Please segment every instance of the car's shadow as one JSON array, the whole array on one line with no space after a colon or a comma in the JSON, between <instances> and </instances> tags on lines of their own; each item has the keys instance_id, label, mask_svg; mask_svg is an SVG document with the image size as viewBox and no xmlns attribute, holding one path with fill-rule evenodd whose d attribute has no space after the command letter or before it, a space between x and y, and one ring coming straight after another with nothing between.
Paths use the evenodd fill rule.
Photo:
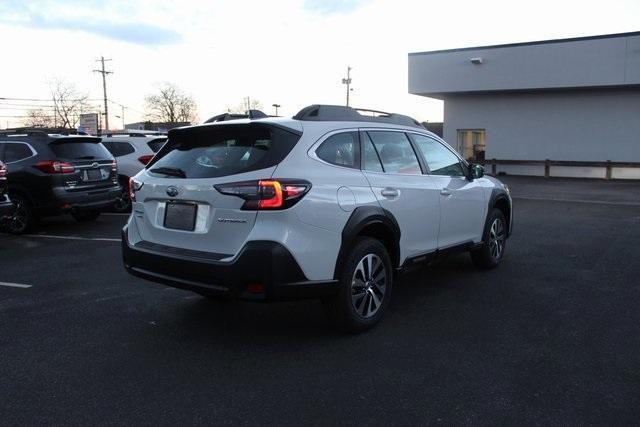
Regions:
<instances>
[{"instance_id":1,"label":"car's shadow","mask_svg":"<svg viewBox=\"0 0 640 427\"><path fill-rule=\"evenodd\" d=\"M332 341L349 335L343 334L336 330L326 316L321 301L311 300L265 304L239 301L213 300L178 290L171 290L163 293L163 298L173 298L179 293L180 303L171 303L172 309L162 310L158 324L149 325L152 330L160 324L168 335L179 335L181 341L220 343L246 342L267 343L294 340L298 343L313 342L324 339ZM452 308L447 294L456 294L473 285L477 280L469 279L477 274L467 255L460 255L447 258L433 265L420 268L410 273L399 275L396 281L392 303L379 325L363 335L384 333L390 330L402 330L401 325L410 322L437 322L439 316L444 315L442 304L447 304L447 310Z\"/></svg>"}]
</instances>

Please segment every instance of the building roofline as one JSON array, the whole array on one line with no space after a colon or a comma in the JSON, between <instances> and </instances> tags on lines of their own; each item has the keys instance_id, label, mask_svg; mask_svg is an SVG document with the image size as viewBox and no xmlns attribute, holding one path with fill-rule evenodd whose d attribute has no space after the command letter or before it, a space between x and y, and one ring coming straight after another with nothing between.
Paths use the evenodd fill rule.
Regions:
<instances>
[{"instance_id":1,"label":"building roofline","mask_svg":"<svg viewBox=\"0 0 640 427\"><path fill-rule=\"evenodd\" d=\"M447 49L430 51L418 52L409 53L409 56L426 55L433 54L457 52L479 50L505 48L527 46L562 43L594 40L615 38L636 36L640 36L640 31L633 32L619 33L600 35L579 37L558 39L554 39L538 41L512 43L506 44L490 45L471 47Z\"/></svg>"}]
</instances>

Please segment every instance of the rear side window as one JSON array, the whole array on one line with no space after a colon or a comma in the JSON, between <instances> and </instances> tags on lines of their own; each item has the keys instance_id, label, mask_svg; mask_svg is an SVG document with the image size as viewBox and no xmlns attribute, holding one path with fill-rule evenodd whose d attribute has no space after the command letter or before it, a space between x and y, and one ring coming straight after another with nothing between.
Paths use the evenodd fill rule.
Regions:
<instances>
[{"instance_id":1,"label":"rear side window","mask_svg":"<svg viewBox=\"0 0 640 427\"><path fill-rule=\"evenodd\" d=\"M344 132L333 135L328 138L320 145L316 151L317 156L324 161L334 165L352 168L359 168L358 163L358 151L359 144L357 132Z\"/></svg>"},{"instance_id":2,"label":"rear side window","mask_svg":"<svg viewBox=\"0 0 640 427\"><path fill-rule=\"evenodd\" d=\"M386 173L409 174L422 174L421 169L410 142L405 134L401 132L379 131L369 131L368 134L378 154Z\"/></svg>"},{"instance_id":3,"label":"rear side window","mask_svg":"<svg viewBox=\"0 0 640 427\"><path fill-rule=\"evenodd\" d=\"M127 142L117 141L103 141L102 143L109 152L115 157L119 157L131 154L135 152L135 148L131 144Z\"/></svg>"},{"instance_id":4,"label":"rear side window","mask_svg":"<svg viewBox=\"0 0 640 427\"><path fill-rule=\"evenodd\" d=\"M17 162L28 158L33 156L33 153L31 149L28 145L21 143L5 143L4 146L5 146L4 155L3 161L7 163Z\"/></svg>"},{"instance_id":5,"label":"rear side window","mask_svg":"<svg viewBox=\"0 0 640 427\"><path fill-rule=\"evenodd\" d=\"M415 134L411 134L423 156L429 168L430 174L436 175L453 176L465 176L465 174L459 158L443 145L439 142L431 138Z\"/></svg>"},{"instance_id":6,"label":"rear side window","mask_svg":"<svg viewBox=\"0 0 640 427\"><path fill-rule=\"evenodd\" d=\"M150 172L162 168L179 169L185 178L210 178L226 176L258 170L274 166L284 159L298 141L299 136L291 132L275 127L264 124L251 124L249 125L219 125L185 129L175 132L159 152L156 160L147 167Z\"/></svg>"},{"instance_id":7,"label":"rear side window","mask_svg":"<svg viewBox=\"0 0 640 427\"><path fill-rule=\"evenodd\" d=\"M105 147L105 146L98 142L85 142L79 141L68 140L64 141L54 142L49 145L54 154L59 158L77 160L101 160L110 159L113 157Z\"/></svg>"},{"instance_id":8,"label":"rear side window","mask_svg":"<svg viewBox=\"0 0 640 427\"><path fill-rule=\"evenodd\" d=\"M157 153L162 147L165 143L167 139L165 138L159 138L148 142L147 144L151 150L155 153Z\"/></svg>"}]
</instances>

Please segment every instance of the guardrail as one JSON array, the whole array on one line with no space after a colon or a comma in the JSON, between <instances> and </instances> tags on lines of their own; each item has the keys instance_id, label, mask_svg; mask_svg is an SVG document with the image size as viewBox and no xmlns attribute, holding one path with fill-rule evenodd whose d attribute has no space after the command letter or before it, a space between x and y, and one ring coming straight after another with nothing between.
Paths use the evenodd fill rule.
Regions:
<instances>
[{"instance_id":1,"label":"guardrail","mask_svg":"<svg viewBox=\"0 0 640 427\"><path fill-rule=\"evenodd\" d=\"M605 179L612 179L612 168L640 168L640 162L632 162L602 161L585 161L545 160L515 160L493 159L486 159L478 163L485 165L491 165L492 174L496 174L498 165L542 166L544 166L544 177L549 179L551 166L580 167L590 167L605 168Z\"/></svg>"}]
</instances>

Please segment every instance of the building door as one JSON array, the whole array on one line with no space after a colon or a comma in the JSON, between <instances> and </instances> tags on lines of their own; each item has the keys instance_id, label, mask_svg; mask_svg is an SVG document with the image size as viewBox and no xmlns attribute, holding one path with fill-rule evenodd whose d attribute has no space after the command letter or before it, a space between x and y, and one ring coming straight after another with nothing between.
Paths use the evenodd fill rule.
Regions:
<instances>
[{"instance_id":1,"label":"building door","mask_svg":"<svg viewBox=\"0 0 640 427\"><path fill-rule=\"evenodd\" d=\"M486 133L484 129L458 129L457 134L457 150L462 157L471 162L481 162L485 160L486 140Z\"/></svg>"}]
</instances>

